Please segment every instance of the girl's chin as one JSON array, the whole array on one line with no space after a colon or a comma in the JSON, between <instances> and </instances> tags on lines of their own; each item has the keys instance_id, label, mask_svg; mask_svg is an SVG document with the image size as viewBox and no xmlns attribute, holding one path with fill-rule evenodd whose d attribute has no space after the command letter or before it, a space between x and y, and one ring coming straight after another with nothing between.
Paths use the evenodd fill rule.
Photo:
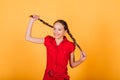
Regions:
<instances>
[{"instance_id":1,"label":"girl's chin","mask_svg":"<svg viewBox=\"0 0 120 80\"><path fill-rule=\"evenodd\" d=\"M60 39L62 37L58 36L54 36L55 39Z\"/></svg>"},{"instance_id":2,"label":"girl's chin","mask_svg":"<svg viewBox=\"0 0 120 80\"><path fill-rule=\"evenodd\" d=\"M54 36L55 39L59 39L61 37L58 37Z\"/></svg>"}]
</instances>

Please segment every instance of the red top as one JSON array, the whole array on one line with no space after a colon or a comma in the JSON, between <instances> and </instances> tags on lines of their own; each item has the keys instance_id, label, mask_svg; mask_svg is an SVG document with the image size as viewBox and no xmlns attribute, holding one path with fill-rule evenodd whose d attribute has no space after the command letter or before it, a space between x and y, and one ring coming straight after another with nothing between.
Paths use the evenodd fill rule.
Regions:
<instances>
[{"instance_id":1,"label":"red top","mask_svg":"<svg viewBox=\"0 0 120 80\"><path fill-rule=\"evenodd\" d=\"M69 42L65 36L63 40L58 46L56 43L55 38L54 38L51 36L46 36L45 39L44 43L46 47L47 51L47 62L45 74L47 73L51 76L66 76L67 74L67 66L70 54L70 53L74 51L75 47L74 43L70 42L70 40Z\"/></svg>"}]
</instances>

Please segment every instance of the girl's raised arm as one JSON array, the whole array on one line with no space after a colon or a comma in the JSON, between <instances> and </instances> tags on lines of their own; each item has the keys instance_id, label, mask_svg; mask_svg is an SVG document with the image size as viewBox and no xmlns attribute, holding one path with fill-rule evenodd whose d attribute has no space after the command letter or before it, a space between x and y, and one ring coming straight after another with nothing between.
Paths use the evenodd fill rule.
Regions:
<instances>
[{"instance_id":1,"label":"girl's raised arm","mask_svg":"<svg viewBox=\"0 0 120 80\"><path fill-rule=\"evenodd\" d=\"M33 25L34 22L39 19L39 16L37 15L33 15L33 17L31 17L29 22L28 27L26 33L25 39L28 41L35 43L39 43L40 44L44 43L44 38L36 38L31 36L32 29Z\"/></svg>"}]
</instances>

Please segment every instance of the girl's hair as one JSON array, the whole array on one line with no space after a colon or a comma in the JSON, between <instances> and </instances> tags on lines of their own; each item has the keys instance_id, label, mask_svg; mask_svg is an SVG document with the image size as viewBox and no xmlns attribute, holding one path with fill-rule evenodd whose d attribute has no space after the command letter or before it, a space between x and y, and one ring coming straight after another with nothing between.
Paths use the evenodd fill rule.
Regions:
<instances>
[{"instance_id":1,"label":"girl's hair","mask_svg":"<svg viewBox=\"0 0 120 80\"><path fill-rule=\"evenodd\" d=\"M62 20L58 20L56 21L55 21L53 25L58 22L62 24L63 25L65 30L67 30L67 32L70 37L73 41L75 45L79 48L79 49L82 53L82 50L78 43L77 43L75 39L71 33L66 22L67 21ZM53 28L53 26L43 20L39 18L38 20L42 22L44 24L52 28ZM34 17L32 15L29 17Z\"/></svg>"}]
</instances>

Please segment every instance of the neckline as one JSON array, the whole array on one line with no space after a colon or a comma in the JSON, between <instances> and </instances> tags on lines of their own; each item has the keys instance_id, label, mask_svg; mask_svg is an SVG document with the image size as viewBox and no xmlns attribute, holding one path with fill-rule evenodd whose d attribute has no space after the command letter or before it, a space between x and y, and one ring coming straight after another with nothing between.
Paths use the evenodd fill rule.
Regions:
<instances>
[{"instance_id":1,"label":"neckline","mask_svg":"<svg viewBox=\"0 0 120 80\"><path fill-rule=\"evenodd\" d=\"M60 46L61 44L67 40L66 36L64 36L62 41L58 44L57 43L55 39L54 37L54 40L56 46Z\"/></svg>"}]
</instances>

